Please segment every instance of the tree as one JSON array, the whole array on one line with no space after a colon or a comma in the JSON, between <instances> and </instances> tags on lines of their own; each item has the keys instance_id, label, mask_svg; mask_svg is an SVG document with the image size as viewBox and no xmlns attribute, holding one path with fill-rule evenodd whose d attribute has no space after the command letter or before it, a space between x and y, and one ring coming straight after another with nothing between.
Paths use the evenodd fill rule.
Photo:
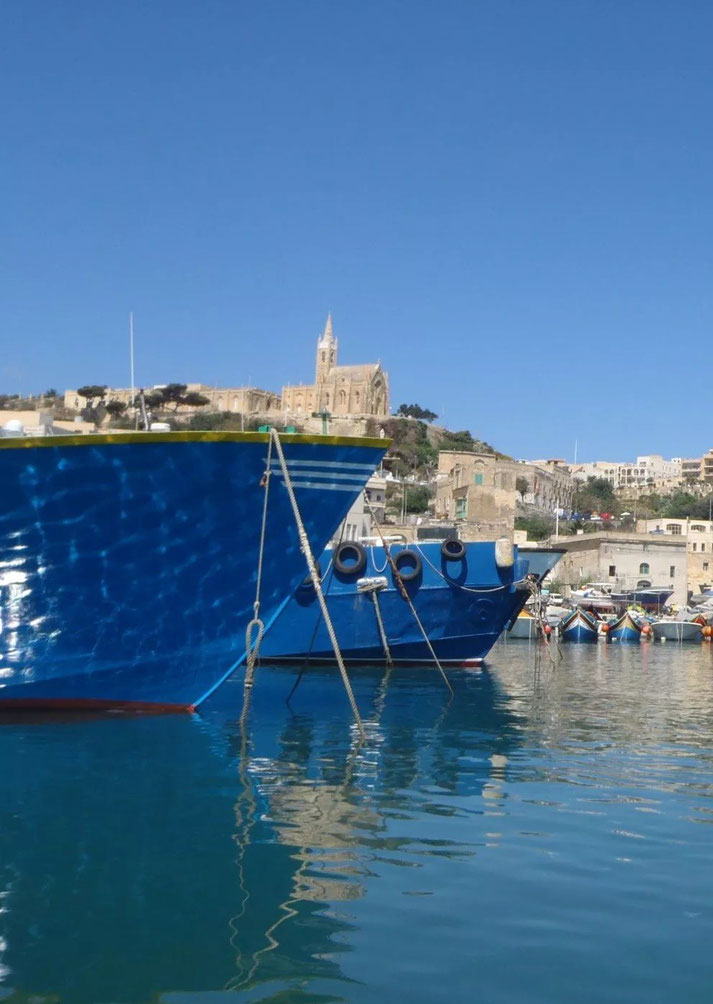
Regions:
<instances>
[{"instance_id":1,"label":"tree","mask_svg":"<svg viewBox=\"0 0 713 1004\"><path fill-rule=\"evenodd\" d=\"M522 476L516 476L515 486L516 490L520 495L524 499L525 494L529 493L530 489L529 483L526 477Z\"/></svg>"},{"instance_id":2,"label":"tree","mask_svg":"<svg viewBox=\"0 0 713 1004\"><path fill-rule=\"evenodd\" d=\"M187 390L187 385L178 383L170 383L161 388L165 404L174 404L174 411L177 411Z\"/></svg>"},{"instance_id":3,"label":"tree","mask_svg":"<svg viewBox=\"0 0 713 1004\"><path fill-rule=\"evenodd\" d=\"M95 399L97 399L96 404L104 398L107 389L107 385L85 385L77 389L77 394L85 399L89 408L93 407L95 403Z\"/></svg>"},{"instance_id":4,"label":"tree","mask_svg":"<svg viewBox=\"0 0 713 1004\"><path fill-rule=\"evenodd\" d=\"M423 408L417 404L401 404L396 413L398 416L409 417L428 422L434 421L438 416L435 412Z\"/></svg>"},{"instance_id":5,"label":"tree","mask_svg":"<svg viewBox=\"0 0 713 1004\"><path fill-rule=\"evenodd\" d=\"M180 401L181 404L192 407L202 407L210 404L209 398L197 392L189 392L182 397Z\"/></svg>"},{"instance_id":6,"label":"tree","mask_svg":"<svg viewBox=\"0 0 713 1004\"><path fill-rule=\"evenodd\" d=\"M112 398L109 402L107 402L105 406L108 413L113 419L119 418L127 409L127 404Z\"/></svg>"},{"instance_id":7,"label":"tree","mask_svg":"<svg viewBox=\"0 0 713 1004\"><path fill-rule=\"evenodd\" d=\"M406 492L406 512L416 514L427 512L432 496L432 490L426 485L412 485L404 484L403 487Z\"/></svg>"},{"instance_id":8,"label":"tree","mask_svg":"<svg viewBox=\"0 0 713 1004\"><path fill-rule=\"evenodd\" d=\"M48 388L42 396L45 398L56 398L60 396L55 388Z\"/></svg>"},{"instance_id":9,"label":"tree","mask_svg":"<svg viewBox=\"0 0 713 1004\"><path fill-rule=\"evenodd\" d=\"M159 389L156 389L144 394L144 401L148 408L155 409L159 409L164 405L165 401L163 391Z\"/></svg>"},{"instance_id":10,"label":"tree","mask_svg":"<svg viewBox=\"0 0 713 1004\"><path fill-rule=\"evenodd\" d=\"M574 496L573 506L575 511L586 514L594 512L608 512L612 515L618 515L621 509L621 505L616 495L612 484L604 478L589 477L585 483L578 486Z\"/></svg>"},{"instance_id":11,"label":"tree","mask_svg":"<svg viewBox=\"0 0 713 1004\"><path fill-rule=\"evenodd\" d=\"M548 518L544 516L529 516L527 517L516 517L514 526L516 530L523 530L527 532L528 540L539 541L547 538L554 532L554 520Z\"/></svg>"}]
</instances>

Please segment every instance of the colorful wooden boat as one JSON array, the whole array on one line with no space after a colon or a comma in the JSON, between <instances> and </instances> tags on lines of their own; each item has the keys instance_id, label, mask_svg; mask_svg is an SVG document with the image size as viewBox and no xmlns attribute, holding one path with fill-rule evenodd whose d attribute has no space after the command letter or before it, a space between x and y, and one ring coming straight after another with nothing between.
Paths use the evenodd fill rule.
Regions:
<instances>
[{"instance_id":1,"label":"colorful wooden boat","mask_svg":"<svg viewBox=\"0 0 713 1004\"><path fill-rule=\"evenodd\" d=\"M610 627L607 636L610 641L617 641L627 643L639 642L642 634L642 625L627 609Z\"/></svg>"},{"instance_id":2,"label":"colorful wooden boat","mask_svg":"<svg viewBox=\"0 0 713 1004\"><path fill-rule=\"evenodd\" d=\"M537 621L527 609L523 609L515 619L508 632L508 637L513 639L530 640L536 639L538 635L537 628Z\"/></svg>"},{"instance_id":3,"label":"colorful wooden boat","mask_svg":"<svg viewBox=\"0 0 713 1004\"><path fill-rule=\"evenodd\" d=\"M591 614L577 607L564 617L560 625L561 640L572 642L597 642L599 633L599 627L597 622Z\"/></svg>"}]
</instances>

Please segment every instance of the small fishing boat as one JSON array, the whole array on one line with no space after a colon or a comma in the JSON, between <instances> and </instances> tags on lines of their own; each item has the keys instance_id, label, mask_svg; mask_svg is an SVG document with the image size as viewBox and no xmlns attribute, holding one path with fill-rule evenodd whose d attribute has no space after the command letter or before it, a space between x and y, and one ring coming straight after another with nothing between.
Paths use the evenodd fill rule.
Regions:
<instances>
[{"instance_id":1,"label":"small fishing boat","mask_svg":"<svg viewBox=\"0 0 713 1004\"><path fill-rule=\"evenodd\" d=\"M673 589L666 587L651 587L641 583L634 589L618 593L612 592L612 599L614 603L621 605L634 603L640 606L646 611L658 613L665 607L673 593Z\"/></svg>"},{"instance_id":2,"label":"small fishing boat","mask_svg":"<svg viewBox=\"0 0 713 1004\"><path fill-rule=\"evenodd\" d=\"M610 626L607 636L610 641L617 641L627 643L639 642L642 634L642 625L628 609L613 623Z\"/></svg>"},{"instance_id":3,"label":"small fishing boat","mask_svg":"<svg viewBox=\"0 0 713 1004\"><path fill-rule=\"evenodd\" d=\"M515 619L508 632L508 637L513 639L532 640L537 638L537 623L536 619L529 610L523 609Z\"/></svg>"},{"instance_id":4,"label":"small fishing boat","mask_svg":"<svg viewBox=\"0 0 713 1004\"><path fill-rule=\"evenodd\" d=\"M611 586L605 583L588 583L580 589L572 591L570 599L576 606L591 612L604 613L611 613L616 611L616 605L611 593Z\"/></svg>"},{"instance_id":5,"label":"small fishing boat","mask_svg":"<svg viewBox=\"0 0 713 1004\"><path fill-rule=\"evenodd\" d=\"M564 617L560 625L561 636L563 641L578 642L594 642L598 641L599 626L593 615L582 609L576 608Z\"/></svg>"},{"instance_id":6,"label":"small fishing boat","mask_svg":"<svg viewBox=\"0 0 713 1004\"><path fill-rule=\"evenodd\" d=\"M670 618L664 618L653 622L652 629L654 639L681 642L699 642L702 638L702 626L698 620L689 621Z\"/></svg>"}]
</instances>

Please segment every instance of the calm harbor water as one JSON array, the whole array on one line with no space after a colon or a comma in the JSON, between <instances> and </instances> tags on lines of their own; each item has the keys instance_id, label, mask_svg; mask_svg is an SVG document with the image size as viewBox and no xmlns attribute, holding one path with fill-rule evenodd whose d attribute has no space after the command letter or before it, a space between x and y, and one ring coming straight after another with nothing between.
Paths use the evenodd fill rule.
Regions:
<instances>
[{"instance_id":1,"label":"calm harbor water","mask_svg":"<svg viewBox=\"0 0 713 1004\"><path fill-rule=\"evenodd\" d=\"M487 672L452 674L457 694L450 704L433 669L354 673L356 695L368 725L368 744L358 749L336 671L311 670L286 708L293 672L260 668L248 729L240 730L241 681L230 681L197 716L14 721L0 727L0 1000L100 1004L138 1002L431 1002L710 1001L713 971L713 646L569 646L555 668L525 643L497 646Z\"/></svg>"}]
</instances>

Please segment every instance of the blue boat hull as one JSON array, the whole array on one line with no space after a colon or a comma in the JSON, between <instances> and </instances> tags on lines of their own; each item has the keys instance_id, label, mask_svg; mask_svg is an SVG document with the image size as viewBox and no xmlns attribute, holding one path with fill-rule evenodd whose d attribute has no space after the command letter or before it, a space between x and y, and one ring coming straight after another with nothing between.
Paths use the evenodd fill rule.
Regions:
<instances>
[{"instance_id":1,"label":"blue boat hull","mask_svg":"<svg viewBox=\"0 0 713 1004\"><path fill-rule=\"evenodd\" d=\"M547 574L555 567L565 551L549 548L519 548L520 559L527 563L527 573L534 576L541 585ZM534 633L528 628L527 633L513 635L512 629L518 616L523 609L530 595L529 592L524 591L519 594L519 602L516 606L507 626L510 631L510 637L530 638Z\"/></svg>"},{"instance_id":2,"label":"blue boat hull","mask_svg":"<svg viewBox=\"0 0 713 1004\"><path fill-rule=\"evenodd\" d=\"M617 641L625 643L638 643L641 638L641 629L631 617L625 613L610 627L607 638L611 641Z\"/></svg>"},{"instance_id":3,"label":"blue boat hull","mask_svg":"<svg viewBox=\"0 0 713 1004\"><path fill-rule=\"evenodd\" d=\"M570 642L583 643L597 642L598 638L598 629L595 621L579 610L575 610L563 620L560 628L562 640Z\"/></svg>"},{"instance_id":4,"label":"blue boat hull","mask_svg":"<svg viewBox=\"0 0 713 1004\"><path fill-rule=\"evenodd\" d=\"M422 574L406 587L423 626L440 661L460 665L477 665L483 660L521 604L522 593L513 583L527 573L527 563L517 559L511 567L499 568L495 561L495 542L465 543L466 555L460 562L443 559L439 542L422 542L410 545L391 545L393 558L406 549L414 550L422 557ZM385 657L373 597L357 590L358 579L382 576L387 586L378 592L378 601L391 656L396 662L421 663L432 658L407 602L396 586L383 546L369 546L367 550L367 564L359 576L341 575L335 571L330 548L319 559L325 572L323 586L340 649L350 663L384 663ZM333 661L334 655L313 588L300 587L264 640L261 655L274 662Z\"/></svg>"},{"instance_id":5,"label":"blue boat hull","mask_svg":"<svg viewBox=\"0 0 713 1004\"><path fill-rule=\"evenodd\" d=\"M0 706L140 706L197 707L244 659L245 627L253 615L268 446L266 435L185 433L0 441ZM284 448L310 542L319 553L385 451L384 441L284 437ZM288 496L272 457L259 615L268 627L306 572Z\"/></svg>"}]
</instances>

